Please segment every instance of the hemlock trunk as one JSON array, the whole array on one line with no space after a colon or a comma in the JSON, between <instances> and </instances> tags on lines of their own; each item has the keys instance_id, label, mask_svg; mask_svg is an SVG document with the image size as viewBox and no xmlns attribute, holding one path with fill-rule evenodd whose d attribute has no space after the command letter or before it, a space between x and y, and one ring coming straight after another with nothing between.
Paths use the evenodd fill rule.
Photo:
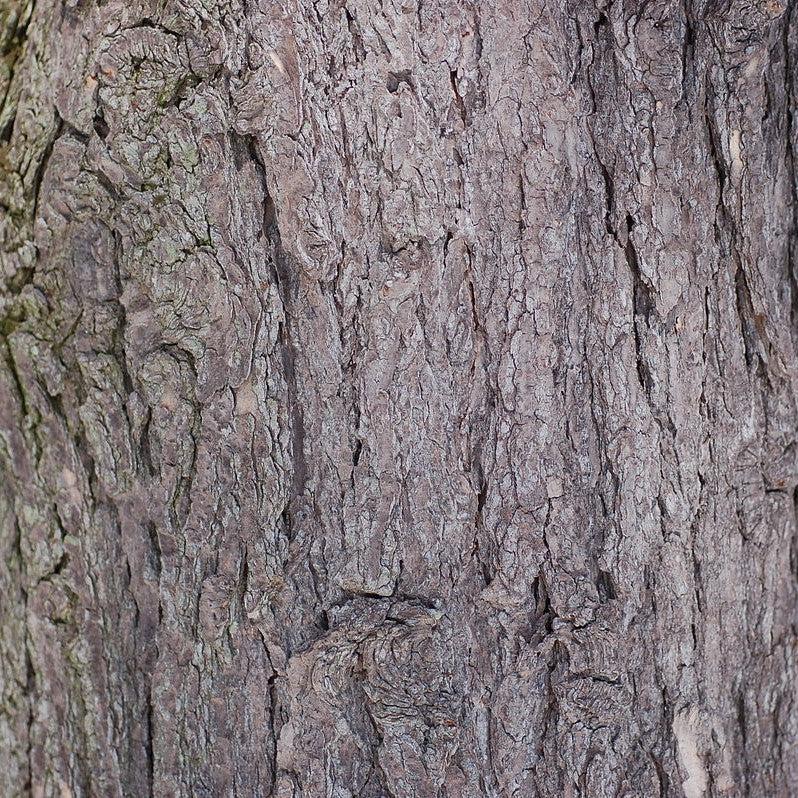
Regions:
<instances>
[{"instance_id":1,"label":"hemlock trunk","mask_svg":"<svg viewBox=\"0 0 798 798\"><path fill-rule=\"evenodd\" d=\"M780 0L566 2L161 0L5 0L0 5L0 591L0 792L4 796L267 796L299 798L798 796L796 617L798 287L796 186L798 9Z\"/></svg>"}]
</instances>

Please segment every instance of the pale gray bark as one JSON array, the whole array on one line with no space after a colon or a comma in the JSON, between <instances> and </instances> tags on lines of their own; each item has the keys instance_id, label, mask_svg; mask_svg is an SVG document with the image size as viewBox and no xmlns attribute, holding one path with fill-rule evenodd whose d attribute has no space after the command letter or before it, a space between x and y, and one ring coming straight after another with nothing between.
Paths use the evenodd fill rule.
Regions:
<instances>
[{"instance_id":1,"label":"pale gray bark","mask_svg":"<svg viewBox=\"0 0 798 798\"><path fill-rule=\"evenodd\" d=\"M541 2L173 0L0 0L0 548L0 792L4 796L269 796L280 798L543 796L798 796L796 613L798 442L798 264L795 259L798 11L783 0Z\"/></svg>"}]
</instances>

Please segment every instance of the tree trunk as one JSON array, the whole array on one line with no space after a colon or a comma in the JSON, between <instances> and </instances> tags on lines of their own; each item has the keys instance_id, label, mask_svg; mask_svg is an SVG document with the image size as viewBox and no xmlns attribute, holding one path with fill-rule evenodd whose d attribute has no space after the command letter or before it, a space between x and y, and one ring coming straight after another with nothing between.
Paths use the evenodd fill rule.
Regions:
<instances>
[{"instance_id":1,"label":"tree trunk","mask_svg":"<svg viewBox=\"0 0 798 798\"><path fill-rule=\"evenodd\" d=\"M630 0L548 3L195 0L1 0L0 5L0 463L0 793L4 796L273 796L277 798L797 796L798 277L796 192L798 13L787 0Z\"/></svg>"}]
</instances>

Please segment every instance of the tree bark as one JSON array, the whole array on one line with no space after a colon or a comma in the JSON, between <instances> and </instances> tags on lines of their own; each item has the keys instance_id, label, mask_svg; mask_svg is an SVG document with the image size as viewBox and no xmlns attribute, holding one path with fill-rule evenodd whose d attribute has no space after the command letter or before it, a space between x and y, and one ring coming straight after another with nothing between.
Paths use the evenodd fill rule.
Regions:
<instances>
[{"instance_id":1,"label":"tree bark","mask_svg":"<svg viewBox=\"0 0 798 798\"><path fill-rule=\"evenodd\" d=\"M796 192L798 11L788 0L567 0L562 3L329 0L6 0L0 4L0 591L0 792L4 796L271 796L289 798L544 796L798 796L796 589L798 514L798 284Z\"/></svg>"}]
</instances>

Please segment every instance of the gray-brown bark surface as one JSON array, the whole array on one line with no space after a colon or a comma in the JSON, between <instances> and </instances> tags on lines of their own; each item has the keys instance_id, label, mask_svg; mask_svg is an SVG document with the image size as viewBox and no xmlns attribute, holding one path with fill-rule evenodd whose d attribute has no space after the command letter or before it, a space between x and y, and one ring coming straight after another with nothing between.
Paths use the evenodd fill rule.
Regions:
<instances>
[{"instance_id":1,"label":"gray-brown bark surface","mask_svg":"<svg viewBox=\"0 0 798 798\"><path fill-rule=\"evenodd\" d=\"M798 442L798 265L795 261L798 10L779 0L543 2L175 0L3 0L0 4L0 548L0 792L4 796L272 796L279 798L543 796L798 796L796 613Z\"/></svg>"}]
</instances>

